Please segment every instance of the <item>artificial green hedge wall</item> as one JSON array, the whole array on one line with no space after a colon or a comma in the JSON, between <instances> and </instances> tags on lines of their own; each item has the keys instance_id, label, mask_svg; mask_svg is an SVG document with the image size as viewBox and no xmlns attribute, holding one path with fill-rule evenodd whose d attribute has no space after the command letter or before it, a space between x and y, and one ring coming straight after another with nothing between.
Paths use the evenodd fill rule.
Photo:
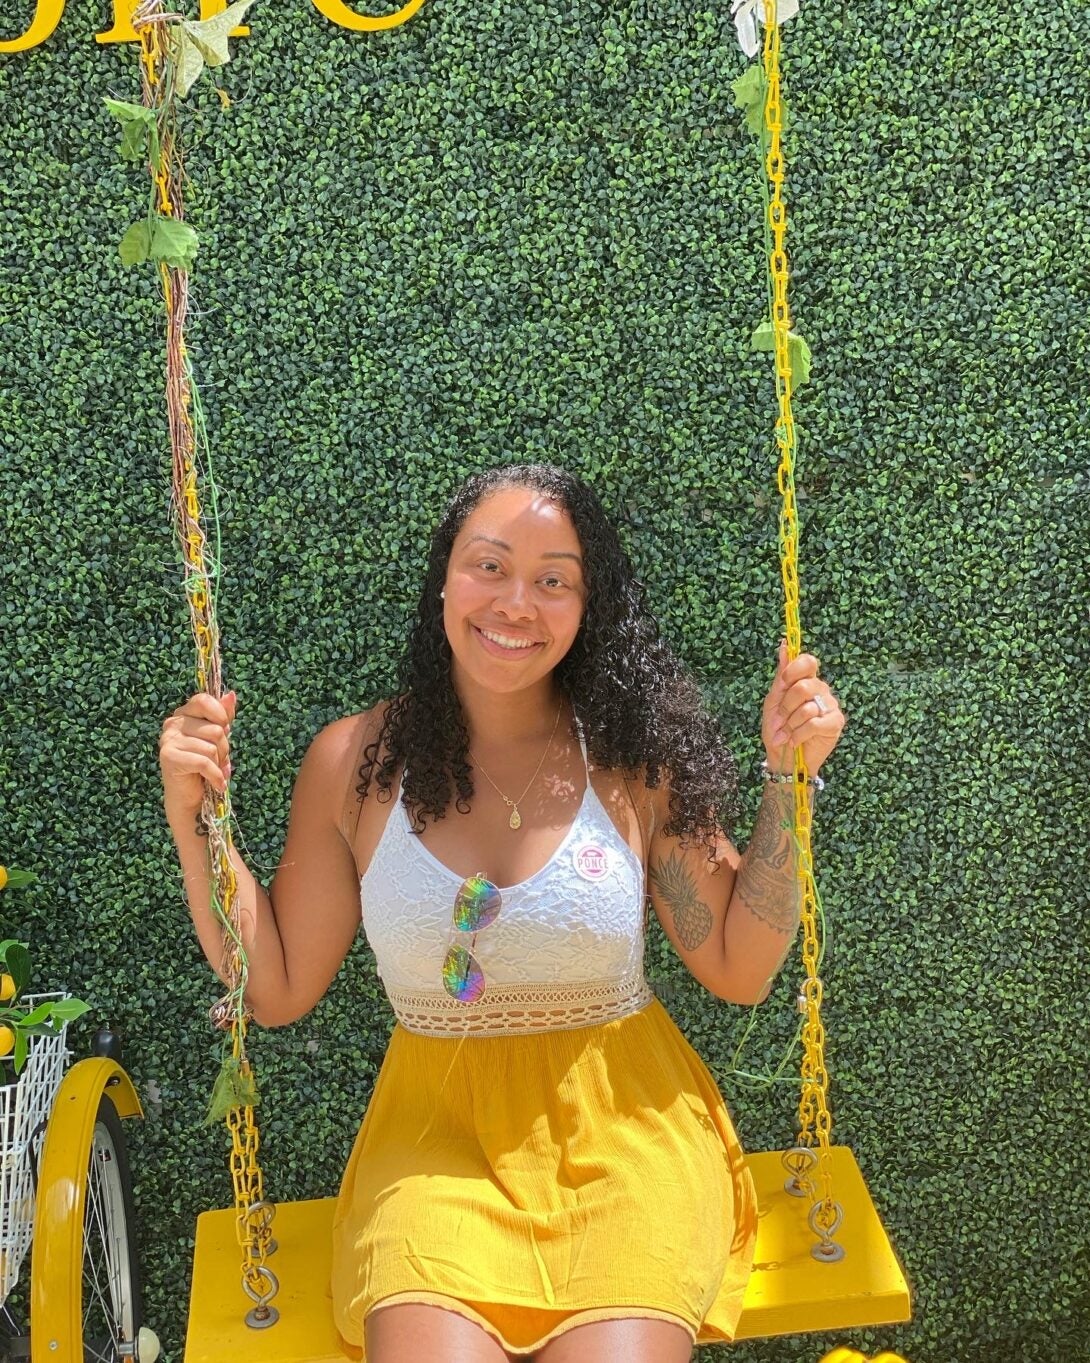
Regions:
<instances>
[{"instance_id":1,"label":"artificial green hedge wall","mask_svg":"<svg viewBox=\"0 0 1090 1363\"><path fill-rule=\"evenodd\" d=\"M835 1135L854 1148L915 1288L915 1321L904 1328L738 1345L738 1363L814 1361L835 1342L898 1350L914 1363L1057 1363L1090 1358L1089 1221L1082 1187L1088 952L1085 912L1087 469L1079 434L1087 368L1088 155L1084 93L1090 10L1074 0L1039 6L805 2L783 33L791 122L789 200L794 313L815 354L813 383L797 399L804 636L850 716L815 821L815 859L831 929L826 978ZM665 629L699 676L749 774L781 625L770 366L747 345L765 301L756 156L729 89L744 67L727 6L431 0L406 27L375 36L338 29L303 0L258 5L225 80L233 108L198 86L187 126L190 219L202 237L189 339L213 433L224 535L220 611L228 683L239 691L233 790L243 852L267 884L280 851L294 771L320 725L390 694L431 527L450 489L470 470L505 460L554 459L596 482L616 515ZM0 58L0 715L0 861L40 870L39 886L0 897L1 930L32 940L42 988L66 982L122 1030L147 1119L131 1130L152 1322L179 1363L194 1216L228 1198L224 1136L199 1125L216 1062L204 1009L216 993L191 931L159 798L156 744L162 718L192 690L192 655L168 516L168 458L161 393L161 310L151 269L122 270L115 243L145 202L139 173L121 163L103 96L136 97L135 50L95 45L107 5L71 0L59 31L36 51ZM362 938L324 1003L291 1029L256 1035L268 1189L278 1200L332 1193L381 1061L390 1021ZM747 1014L713 999L684 974L655 924L647 962L676 1018L721 1079L747 1147L781 1147L792 1133L792 1089L753 1090L727 1071ZM747 1065L773 1063L794 1027L792 965L759 1018ZM10 37L35 10L25 0L3 18Z\"/></svg>"}]
</instances>

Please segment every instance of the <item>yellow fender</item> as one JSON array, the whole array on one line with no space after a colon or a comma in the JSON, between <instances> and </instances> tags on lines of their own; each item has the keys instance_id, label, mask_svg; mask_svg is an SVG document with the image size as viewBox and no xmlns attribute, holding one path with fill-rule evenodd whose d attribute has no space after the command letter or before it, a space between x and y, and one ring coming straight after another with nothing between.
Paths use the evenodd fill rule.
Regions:
<instances>
[{"instance_id":1,"label":"yellow fender","mask_svg":"<svg viewBox=\"0 0 1090 1363\"><path fill-rule=\"evenodd\" d=\"M102 1096L109 1096L120 1118L144 1115L129 1075L114 1061L107 1058L88 1058L71 1067L63 1078L47 1125L40 1166L31 1265L31 1363L84 1363L81 1316L83 1231L88 1166L96 1117Z\"/></svg>"}]
</instances>

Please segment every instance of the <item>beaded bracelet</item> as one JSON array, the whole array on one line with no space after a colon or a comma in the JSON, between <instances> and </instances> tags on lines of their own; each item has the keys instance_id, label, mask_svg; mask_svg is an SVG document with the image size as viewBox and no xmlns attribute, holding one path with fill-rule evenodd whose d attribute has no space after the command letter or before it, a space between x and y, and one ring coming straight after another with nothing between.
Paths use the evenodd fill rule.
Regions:
<instances>
[{"instance_id":1,"label":"beaded bracelet","mask_svg":"<svg viewBox=\"0 0 1090 1363\"><path fill-rule=\"evenodd\" d=\"M766 759L760 763L760 771L763 779L766 783L785 784L790 784L794 785L796 780L794 772L787 773L773 772L769 767ZM818 776L814 775L807 778L806 784L813 787L816 793L822 791L825 786L824 780Z\"/></svg>"}]
</instances>

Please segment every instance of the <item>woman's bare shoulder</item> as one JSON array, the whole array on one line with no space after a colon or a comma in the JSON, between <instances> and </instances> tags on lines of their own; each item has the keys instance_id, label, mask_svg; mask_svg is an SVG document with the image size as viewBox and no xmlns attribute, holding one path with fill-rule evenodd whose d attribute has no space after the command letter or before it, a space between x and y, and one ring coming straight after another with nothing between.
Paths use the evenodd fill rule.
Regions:
<instances>
[{"instance_id":1,"label":"woman's bare shoulder","mask_svg":"<svg viewBox=\"0 0 1090 1363\"><path fill-rule=\"evenodd\" d=\"M591 779L595 792L621 835L646 865L651 842L655 832L665 821L669 798L662 779L656 788L648 786L646 765L599 767L593 761L589 763Z\"/></svg>"},{"instance_id":2,"label":"woman's bare shoulder","mask_svg":"<svg viewBox=\"0 0 1090 1363\"><path fill-rule=\"evenodd\" d=\"M391 701L385 700L378 702L369 709L349 714L330 722L319 732L314 741L321 741L332 752L338 749L349 750L358 742L373 741L380 731Z\"/></svg>"},{"instance_id":3,"label":"woman's bare shoulder","mask_svg":"<svg viewBox=\"0 0 1090 1363\"><path fill-rule=\"evenodd\" d=\"M320 752L328 778L326 793L329 803L329 813L351 845L358 823L363 801L358 791L360 769L366 760L366 750L379 741L387 711L392 701L388 699L378 702L368 709L344 716L327 724L315 737L312 746ZM380 760L386 756L385 752L380 750L377 755Z\"/></svg>"},{"instance_id":4,"label":"woman's bare shoulder","mask_svg":"<svg viewBox=\"0 0 1090 1363\"><path fill-rule=\"evenodd\" d=\"M363 763L365 749L379 739L391 700L383 700L366 710L352 713L329 723L314 737L313 744L321 747L329 768L338 771L347 779Z\"/></svg>"},{"instance_id":5,"label":"woman's bare shoulder","mask_svg":"<svg viewBox=\"0 0 1090 1363\"><path fill-rule=\"evenodd\" d=\"M652 831L662 825L668 818L670 795L669 771L660 771L657 785L652 787L648 784L646 764L622 773L628 792L645 822L645 826Z\"/></svg>"}]
</instances>

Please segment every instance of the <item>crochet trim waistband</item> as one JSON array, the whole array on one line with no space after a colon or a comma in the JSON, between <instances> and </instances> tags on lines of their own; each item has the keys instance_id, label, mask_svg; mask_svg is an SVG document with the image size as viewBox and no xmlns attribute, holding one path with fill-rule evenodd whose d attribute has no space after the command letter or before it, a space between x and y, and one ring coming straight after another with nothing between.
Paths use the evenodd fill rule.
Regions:
<instances>
[{"instance_id":1,"label":"crochet trim waistband","mask_svg":"<svg viewBox=\"0 0 1090 1363\"><path fill-rule=\"evenodd\" d=\"M487 984L483 994L474 1004L463 1003L442 990L412 990L387 985L386 991L399 1023L408 1030L427 1035L462 1035L499 1036L564 1030L612 1021L641 1009L655 997L641 970L622 978L567 983Z\"/></svg>"}]
</instances>

